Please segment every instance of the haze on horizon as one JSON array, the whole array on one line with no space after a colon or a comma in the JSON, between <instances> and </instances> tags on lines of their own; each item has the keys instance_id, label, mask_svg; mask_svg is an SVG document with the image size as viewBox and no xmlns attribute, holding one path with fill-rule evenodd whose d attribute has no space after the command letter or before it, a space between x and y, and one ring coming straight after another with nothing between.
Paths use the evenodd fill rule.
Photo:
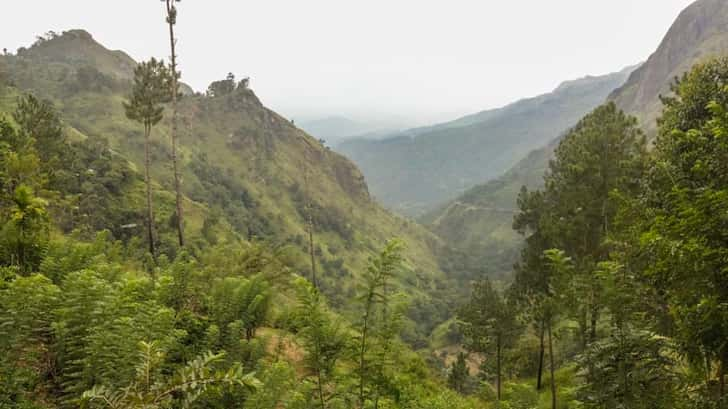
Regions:
<instances>
[{"instance_id":1,"label":"haze on horizon","mask_svg":"<svg viewBox=\"0 0 728 409\"><path fill-rule=\"evenodd\" d=\"M608 2L594 0L504 1L451 0L447 2L403 0L374 0L367 2L320 0L271 0L255 2L239 2L182 0L178 23L180 61L184 81L203 92L211 81L223 78L228 72L251 77L251 86L267 106L293 119L309 119L340 115L360 120L399 122L411 126L447 120L550 91L564 80L612 72L646 59L653 52L675 18L693 0L615 0ZM76 0L63 2L7 0L3 5L7 17L0 29L0 47L12 50L32 44L36 36L51 30L86 29L105 47L123 50L137 60L168 56L168 46L161 2L149 0L102 1Z\"/></svg>"}]
</instances>

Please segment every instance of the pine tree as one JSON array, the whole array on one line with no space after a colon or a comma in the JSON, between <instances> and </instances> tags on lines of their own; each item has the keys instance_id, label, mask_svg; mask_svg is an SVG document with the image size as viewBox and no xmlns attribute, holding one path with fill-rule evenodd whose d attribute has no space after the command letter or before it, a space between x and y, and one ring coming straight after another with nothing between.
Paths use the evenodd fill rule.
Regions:
<instances>
[{"instance_id":1,"label":"pine tree","mask_svg":"<svg viewBox=\"0 0 728 409\"><path fill-rule=\"evenodd\" d=\"M470 351L478 353L494 353L496 360L496 387L497 399L501 401L502 373L502 358L504 349L510 347L518 336L521 329L517 319L516 311L494 287L490 280L486 279L475 283L471 295L469 302L458 311L458 319L463 323L463 329L466 339L466 346Z\"/></svg>"},{"instance_id":2,"label":"pine tree","mask_svg":"<svg viewBox=\"0 0 728 409\"><path fill-rule=\"evenodd\" d=\"M519 194L517 201L519 212L514 218L513 227L518 233L525 236L525 245L521 252L520 260L514 265L514 281L509 290L509 295L520 307L524 315L539 335L539 353L537 374L536 389L541 391L542 387L545 353L546 319L543 302L549 291L549 270L546 265L543 252L553 247L547 233L550 216L548 204L542 191L529 192L524 185Z\"/></svg>"},{"instance_id":3,"label":"pine tree","mask_svg":"<svg viewBox=\"0 0 728 409\"><path fill-rule=\"evenodd\" d=\"M470 376L466 361L467 357L467 353L462 352L458 353L456 361L452 363L448 377L448 386L452 389L460 393L464 393L467 385L469 376Z\"/></svg>"},{"instance_id":4,"label":"pine tree","mask_svg":"<svg viewBox=\"0 0 728 409\"><path fill-rule=\"evenodd\" d=\"M614 198L614 191L633 191L639 187L639 183L644 167L646 151L646 141L634 118L626 115L611 102L596 109L580 121L561 141L549 166L549 172L545 179L545 193L551 214L549 224L545 227L554 247L564 250L574 261L574 284L578 291L576 295L582 302L572 304L577 308L572 312L580 326L583 349L597 338L597 326L601 311L600 290L594 276L594 272L598 263L609 259L610 249L606 240L612 226L618 203Z\"/></svg>"},{"instance_id":5,"label":"pine tree","mask_svg":"<svg viewBox=\"0 0 728 409\"><path fill-rule=\"evenodd\" d=\"M150 254L156 258L156 252L154 228L154 219L150 170L151 165L150 150L150 137L152 128L162 120L164 109L162 105L170 100L170 83L174 77L169 71L164 62L153 58L149 61L140 63L135 70L133 87L129 101L124 103L125 112L127 117L142 124L144 128L145 152L145 172L147 219L147 237Z\"/></svg>"}]
</instances>

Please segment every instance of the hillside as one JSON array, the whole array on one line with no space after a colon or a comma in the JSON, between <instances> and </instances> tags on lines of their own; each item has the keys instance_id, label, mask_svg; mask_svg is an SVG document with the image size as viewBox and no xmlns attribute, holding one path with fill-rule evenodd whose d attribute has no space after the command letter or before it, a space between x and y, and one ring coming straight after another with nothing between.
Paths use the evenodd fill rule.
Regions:
<instances>
[{"instance_id":1,"label":"hillside","mask_svg":"<svg viewBox=\"0 0 728 409\"><path fill-rule=\"evenodd\" d=\"M455 200L424 216L422 220L450 244L471 254L499 254L503 256L495 259L496 270L509 269L520 239L511 228L513 212L520 187L526 185L530 190L542 186L542 178L558 142L556 138L548 146L533 151L501 177L493 181L472 188ZM669 30L658 48L641 67L635 70L624 85L611 93L608 99L616 102L618 106L639 119L642 127L651 137L655 135L657 117L662 108L659 95L668 95L671 83L697 63L709 57L728 53L728 3L718 0L699 0L684 10Z\"/></svg>"},{"instance_id":2,"label":"hillside","mask_svg":"<svg viewBox=\"0 0 728 409\"><path fill-rule=\"evenodd\" d=\"M547 147L533 151L504 175L487 183L473 187L456 199L422 216L419 220L452 246L468 256L468 263L466 269L480 269L489 275L508 276L519 254L518 252L522 238L512 228L513 217L516 213L516 199L522 186L528 186L530 190L543 186L543 177L558 141L554 140Z\"/></svg>"},{"instance_id":3,"label":"hillside","mask_svg":"<svg viewBox=\"0 0 728 409\"><path fill-rule=\"evenodd\" d=\"M215 241L226 241L225 236L265 242L276 248L286 248L294 270L305 276L309 275L309 262L307 257L306 206L312 204L317 260L323 290L335 307L346 308L370 256L389 238L400 237L407 245L405 255L410 264L400 282L410 295L414 305L421 305L447 279L441 271L436 255L444 250L440 241L424 228L389 213L371 199L364 178L355 165L341 155L330 150L287 120L264 106L251 89L239 85L235 91L215 97L192 93L181 100L180 150L187 228L196 241L212 235ZM5 96L3 107L7 111L17 95L27 91L51 100L61 113L69 135L76 140L103 141L112 155L123 160L132 179L121 198L113 204L124 217L105 226L119 239L129 239L136 234L121 225L143 226L143 190L139 171L143 165L143 144L141 127L125 118L122 103L129 88L129 79L136 63L123 52L107 50L83 30L73 30L41 41L15 55L0 56L0 70L4 71L15 91ZM155 183L156 218L159 226L162 249L174 255L174 241L171 228L173 213L173 184L169 158L168 123L166 119L153 129L152 176ZM425 337L428 329L422 328L419 337Z\"/></svg>"},{"instance_id":4,"label":"hillside","mask_svg":"<svg viewBox=\"0 0 728 409\"><path fill-rule=\"evenodd\" d=\"M551 93L520 101L499 109L486 111L443 124L411 130L380 141L352 140L341 144L337 149L350 158L362 169L374 197L388 207L404 214L416 216L478 184L501 175L533 149L544 145L606 98L608 94L625 81L632 68L628 68L620 72L598 77L589 77L563 83Z\"/></svg>"}]
</instances>

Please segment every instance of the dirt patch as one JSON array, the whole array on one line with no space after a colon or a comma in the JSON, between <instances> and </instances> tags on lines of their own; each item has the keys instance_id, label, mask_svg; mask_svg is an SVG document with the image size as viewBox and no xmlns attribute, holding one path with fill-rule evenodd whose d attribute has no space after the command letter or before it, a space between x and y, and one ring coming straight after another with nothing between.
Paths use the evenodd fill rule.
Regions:
<instances>
[{"instance_id":1,"label":"dirt patch","mask_svg":"<svg viewBox=\"0 0 728 409\"><path fill-rule=\"evenodd\" d=\"M304 376L306 373L303 362L305 353L304 349L293 339L292 335L270 328L263 328L259 330L260 335L268 339L268 343L266 346L267 353L277 359L282 359L290 363L295 369L298 376Z\"/></svg>"},{"instance_id":2,"label":"dirt patch","mask_svg":"<svg viewBox=\"0 0 728 409\"><path fill-rule=\"evenodd\" d=\"M433 354L444 363L445 367L450 367L457 359L458 353L464 352L468 354L466 361L469 374L473 376L478 374L481 364L485 361L485 357L481 354L469 353L460 345L452 345L435 350Z\"/></svg>"}]
</instances>

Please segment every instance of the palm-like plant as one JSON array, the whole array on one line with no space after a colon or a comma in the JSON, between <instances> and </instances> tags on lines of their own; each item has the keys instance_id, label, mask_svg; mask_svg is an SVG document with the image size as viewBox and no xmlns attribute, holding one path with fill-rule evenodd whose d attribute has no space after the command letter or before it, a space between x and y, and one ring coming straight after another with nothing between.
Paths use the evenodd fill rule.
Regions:
<instances>
[{"instance_id":1,"label":"palm-like plant","mask_svg":"<svg viewBox=\"0 0 728 409\"><path fill-rule=\"evenodd\" d=\"M32 189L24 184L16 188L11 200L13 206L10 212L10 219L6 228L12 230L6 237L14 237L13 244L12 257L16 263L22 270L27 271L32 267L34 257L39 251L43 241L41 235L47 232L47 225L48 215L46 210L47 202L43 199L35 196Z\"/></svg>"}]
</instances>

